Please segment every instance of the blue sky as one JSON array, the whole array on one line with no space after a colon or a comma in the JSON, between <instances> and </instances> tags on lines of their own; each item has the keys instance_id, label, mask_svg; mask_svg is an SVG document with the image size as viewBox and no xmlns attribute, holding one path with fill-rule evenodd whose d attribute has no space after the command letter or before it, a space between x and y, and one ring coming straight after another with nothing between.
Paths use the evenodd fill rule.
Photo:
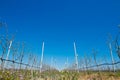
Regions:
<instances>
[{"instance_id":1,"label":"blue sky","mask_svg":"<svg viewBox=\"0 0 120 80\"><path fill-rule=\"evenodd\" d=\"M20 42L24 41L27 45L32 46L31 52L32 50L39 58L41 55L41 47L43 40L45 43L44 61L47 63L51 63L50 62L51 57L55 57L59 67L64 64L67 57L68 57L70 63L74 62L74 57L73 42L76 41L77 51L80 59L86 53L87 55L91 55L92 51L93 48L97 50L99 54L98 53L98 57L102 57L104 55L109 55L109 50L107 44L107 40L109 32L113 37L114 38L117 33L118 29L117 27L120 23L120 1L118 0L1 0L0 3L0 19L5 22L7 23L9 32L11 34L15 34L15 41L20 41ZM107 57L109 61L109 56L107 56Z\"/></svg>"}]
</instances>

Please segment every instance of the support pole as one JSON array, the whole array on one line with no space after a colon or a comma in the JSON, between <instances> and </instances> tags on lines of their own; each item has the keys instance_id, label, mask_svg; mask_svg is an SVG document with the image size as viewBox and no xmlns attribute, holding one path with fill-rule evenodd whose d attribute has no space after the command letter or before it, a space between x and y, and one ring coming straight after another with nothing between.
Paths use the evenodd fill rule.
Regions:
<instances>
[{"instance_id":1,"label":"support pole","mask_svg":"<svg viewBox=\"0 0 120 80\"><path fill-rule=\"evenodd\" d=\"M74 41L74 46L75 58L75 65L77 72L78 70L78 56L76 48L76 45Z\"/></svg>"},{"instance_id":2,"label":"support pole","mask_svg":"<svg viewBox=\"0 0 120 80\"><path fill-rule=\"evenodd\" d=\"M12 43L12 41L10 41L10 43L7 54L6 59L7 61L9 57L9 56ZM6 66L7 63L6 60L4 65Z\"/></svg>"},{"instance_id":3,"label":"support pole","mask_svg":"<svg viewBox=\"0 0 120 80\"><path fill-rule=\"evenodd\" d=\"M43 64L42 66L43 62L44 50L44 43L43 41L42 47L42 51L40 64L40 74L42 70L42 68Z\"/></svg>"},{"instance_id":4,"label":"support pole","mask_svg":"<svg viewBox=\"0 0 120 80\"><path fill-rule=\"evenodd\" d=\"M114 60L113 56L111 43L109 43L110 54L111 56L112 63L113 71L115 72Z\"/></svg>"}]
</instances>

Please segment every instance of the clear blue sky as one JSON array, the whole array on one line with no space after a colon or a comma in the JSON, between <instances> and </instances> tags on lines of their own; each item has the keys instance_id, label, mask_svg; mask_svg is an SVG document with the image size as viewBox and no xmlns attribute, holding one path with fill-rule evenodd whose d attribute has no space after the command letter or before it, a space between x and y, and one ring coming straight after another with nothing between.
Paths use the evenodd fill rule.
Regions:
<instances>
[{"instance_id":1,"label":"clear blue sky","mask_svg":"<svg viewBox=\"0 0 120 80\"><path fill-rule=\"evenodd\" d=\"M50 63L51 56L52 57L56 58L58 65L58 66L63 65L67 57L71 63L74 61L74 55L73 44L74 40L76 42L77 50L79 56L79 60L85 53L90 56L93 48L97 50L99 54L99 57L102 57L104 55L109 55L109 50L106 41L107 43L108 34L111 33L113 37L114 37L118 30L117 27L119 23L120 25L120 0L0 0L0 18L1 20L6 22L8 26L9 33L12 34L16 34L15 39L16 41L25 42L33 47L32 51L35 52L35 55L41 56L41 47L43 40L45 43L44 61L47 63Z\"/></svg>"}]
</instances>

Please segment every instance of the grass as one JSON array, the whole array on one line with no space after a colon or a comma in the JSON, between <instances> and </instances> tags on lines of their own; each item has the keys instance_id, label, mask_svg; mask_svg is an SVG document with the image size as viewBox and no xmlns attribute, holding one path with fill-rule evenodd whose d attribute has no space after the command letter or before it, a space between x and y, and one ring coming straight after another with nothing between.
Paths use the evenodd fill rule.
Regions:
<instances>
[{"instance_id":1,"label":"grass","mask_svg":"<svg viewBox=\"0 0 120 80\"><path fill-rule=\"evenodd\" d=\"M108 71L104 72L100 72L100 74L99 73L99 72L94 71L90 71L90 73L84 72L78 72L80 73L73 71L62 71L60 72L56 70L48 71L44 71L41 73L38 72L40 71L33 71L33 72L32 74L30 70L19 70L21 71L17 70L17 71L6 70L3 72L4 71L0 71L0 80L120 80L120 73L119 71L114 73L115 72L106 72ZM101 74L101 77L100 75Z\"/></svg>"}]
</instances>

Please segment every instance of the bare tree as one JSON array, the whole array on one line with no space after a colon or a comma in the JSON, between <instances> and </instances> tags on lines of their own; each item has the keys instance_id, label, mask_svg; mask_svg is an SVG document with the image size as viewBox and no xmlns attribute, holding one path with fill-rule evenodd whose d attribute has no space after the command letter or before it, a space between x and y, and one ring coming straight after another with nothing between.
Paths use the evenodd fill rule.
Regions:
<instances>
[{"instance_id":1,"label":"bare tree","mask_svg":"<svg viewBox=\"0 0 120 80\"><path fill-rule=\"evenodd\" d=\"M19 42L14 43L16 42L14 42L13 46L11 47L12 57L13 64L12 67L14 71L15 67L15 61L19 60L18 59L18 54L20 45Z\"/></svg>"},{"instance_id":2,"label":"bare tree","mask_svg":"<svg viewBox=\"0 0 120 80\"><path fill-rule=\"evenodd\" d=\"M24 43L22 43L22 47L19 57L20 65L20 69L21 71L21 66L23 61L24 55L24 51L25 47Z\"/></svg>"},{"instance_id":3,"label":"bare tree","mask_svg":"<svg viewBox=\"0 0 120 80\"><path fill-rule=\"evenodd\" d=\"M98 73L99 71L99 75L101 79L102 80L103 80L102 77L101 72L99 66L97 62L96 56L97 54L97 50L96 52L93 48L93 58L95 63L97 67Z\"/></svg>"},{"instance_id":4,"label":"bare tree","mask_svg":"<svg viewBox=\"0 0 120 80\"><path fill-rule=\"evenodd\" d=\"M7 38L3 36L1 37L0 38L0 45L2 50L1 59L1 69L4 69L4 65L5 61L3 61L4 58L7 52L9 44L9 42L8 38Z\"/></svg>"}]
</instances>

